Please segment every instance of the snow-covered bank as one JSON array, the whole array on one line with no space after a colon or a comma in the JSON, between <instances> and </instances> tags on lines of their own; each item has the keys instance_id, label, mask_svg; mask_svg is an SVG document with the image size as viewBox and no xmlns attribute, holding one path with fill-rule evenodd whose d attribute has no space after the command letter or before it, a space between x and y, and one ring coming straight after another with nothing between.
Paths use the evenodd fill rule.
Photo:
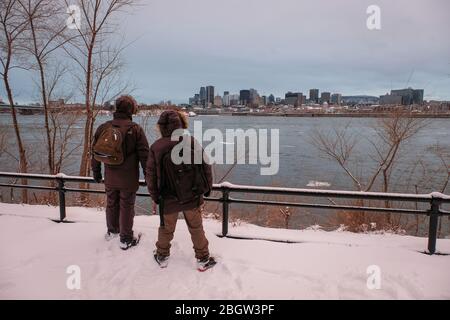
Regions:
<instances>
[{"instance_id":1,"label":"snow-covered bank","mask_svg":"<svg viewBox=\"0 0 450 320\"><path fill-rule=\"evenodd\" d=\"M179 221L173 243L171 260L168 269L160 269L153 261L152 252L159 222L158 217L138 216L135 220L135 231L142 231L144 235L139 246L124 252L119 249L117 241L105 242L104 237L104 213L95 209L77 208L68 208L67 217L76 223L57 224L45 218L58 218L58 208L43 206L23 206L0 203L0 299L26 298L99 299L312 299L344 298L357 299L404 298L408 299L425 298L450 299L450 256L428 256L419 252L426 250L427 238L395 235L355 234L344 232L329 232L309 230L284 230L263 228L246 224L229 228L232 235L297 241L289 244L257 240L222 239L215 236L221 229L220 222L206 219L205 226L211 249L220 262L215 268L204 273L196 272L191 241L184 221ZM67 268L72 265L80 266L81 273L81 290L69 290L66 284L68 276ZM372 265L379 266L381 273L381 289L371 291L367 286L367 268ZM439 239L437 246L439 252L450 253L450 239Z\"/></svg>"}]
</instances>

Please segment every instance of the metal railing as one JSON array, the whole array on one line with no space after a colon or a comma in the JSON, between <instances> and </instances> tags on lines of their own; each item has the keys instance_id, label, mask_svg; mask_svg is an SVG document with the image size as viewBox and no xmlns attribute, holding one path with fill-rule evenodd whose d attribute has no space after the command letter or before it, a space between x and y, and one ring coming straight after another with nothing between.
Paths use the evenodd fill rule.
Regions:
<instances>
[{"instance_id":1,"label":"metal railing","mask_svg":"<svg viewBox=\"0 0 450 320\"><path fill-rule=\"evenodd\" d=\"M450 203L450 196L437 192L433 192L429 194L412 194L369 192L325 190L290 188L247 186L225 182L220 184L213 184L213 191L221 192L221 197L209 197L204 200L222 203L222 236L227 238L229 221L229 208L231 203L235 203L255 205L280 206L329 209L336 210L361 211L387 213L397 213L429 216L428 249L428 253L432 255L436 252L437 233L439 217L444 216L450 216L450 212L442 209L440 204ZM66 187L66 183L97 183L90 177L69 176L62 174L53 175L35 174L26 174L6 172L0 172L0 178L7 178L50 181L56 182L55 186L24 185L15 183L0 183L0 187L20 188L59 192L59 206L60 216L58 221L64 222L66 217L66 199L64 195L68 192L105 194L103 190ZM323 204L283 201L243 199L231 197L230 193L243 193L300 196L327 198L394 201L401 202L424 203L429 204L429 209L416 209L394 208L332 204ZM137 192L137 196L150 197L148 193ZM140 186L146 185L144 180L140 180Z\"/></svg>"}]
</instances>

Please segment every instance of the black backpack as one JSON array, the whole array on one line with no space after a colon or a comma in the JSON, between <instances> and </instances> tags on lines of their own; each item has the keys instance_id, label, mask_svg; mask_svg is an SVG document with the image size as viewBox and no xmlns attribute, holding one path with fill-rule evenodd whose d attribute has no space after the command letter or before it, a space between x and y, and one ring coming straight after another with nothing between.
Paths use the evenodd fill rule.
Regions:
<instances>
[{"instance_id":1,"label":"black backpack","mask_svg":"<svg viewBox=\"0 0 450 320\"><path fill-rule=\"evenodd\" d=\"M164 198L170 196L175 197L180 205L199 199L200 196L210 191L210 187L203 168L203 156L201 164L195 164L194 161L195 148L193 142L191 145L191 163L185 163L177 164L173 163L171 156L172 148L167 152L163 154L161 161L160 195ZM179 156L183 156L181 150Z\"/></svg>"}]
</instances>

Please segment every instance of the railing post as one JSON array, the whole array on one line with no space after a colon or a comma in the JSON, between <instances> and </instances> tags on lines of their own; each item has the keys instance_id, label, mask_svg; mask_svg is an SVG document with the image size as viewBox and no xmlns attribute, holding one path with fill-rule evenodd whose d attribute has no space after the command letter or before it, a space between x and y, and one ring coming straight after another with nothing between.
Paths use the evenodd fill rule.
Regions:
<instances>
[{"instance_id":1,"label":"railing post","mask_svg":"<svg viewBox=\"0 0 450 320\"><path fill-rule=\"evenodd\" d=\"M58 184L57 191L58 189L59 196L59 200L60 218L60 222L61 222L66 218L66 214L65 195L65 190L64 179L62 178L57 178Z\"/></svg>"},{"instance_id":2,"label":"railing post","mask_svg":"<svg viewBox=\"0 0 450 320\"><path fill-rule=\"evenodd\" d=\"M222 191L222 220L223 218L222 225L222 236L225 237L227 236L228 232L229 209L229 191L227 188L223 188Z\"/></svg>"},{"instance_id":3,"label":"railing post","mask_svg":"<svg viewBox=\"0 0 450 320\"><path fill-rule=\"evenodd\" d=\"M432 197L431 203L430 216L429 223L428 244L428 248L429 254L433 255L435 253L436 249L437 234L438 222L440 210L440 202L438 198Z\"/></svg>"}]
</instances>

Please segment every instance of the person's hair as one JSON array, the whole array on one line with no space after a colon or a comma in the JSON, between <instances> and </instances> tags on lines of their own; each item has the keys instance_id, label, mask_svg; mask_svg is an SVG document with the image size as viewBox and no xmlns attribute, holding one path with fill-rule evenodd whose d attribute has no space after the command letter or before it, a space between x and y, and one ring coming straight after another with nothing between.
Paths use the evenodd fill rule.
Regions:
<instances>
[{"instance_id":1,"label":"person's hair","mask_svg":"<svg viewBox=\"0 0 450 320\"><path fill-rule=\"evenodd\" d=\"M184 112L180 110L175 111L178 113L180 119L182 124L182 128L185 129L189 128L188 127L188 119L185 112Z\"/></svg>"},{"instance_id":2,"label":"person's hair","mask_svg":"<svg viewBox=\"0 0 450 320\"><path fill-rule=\"evenodd\" d=\"M116 111L121 112L132 114L136 114L137 112L137 103L135 99L130 95L122 95L116 99L115 104Z\"/></svg>"}]
</instances>

